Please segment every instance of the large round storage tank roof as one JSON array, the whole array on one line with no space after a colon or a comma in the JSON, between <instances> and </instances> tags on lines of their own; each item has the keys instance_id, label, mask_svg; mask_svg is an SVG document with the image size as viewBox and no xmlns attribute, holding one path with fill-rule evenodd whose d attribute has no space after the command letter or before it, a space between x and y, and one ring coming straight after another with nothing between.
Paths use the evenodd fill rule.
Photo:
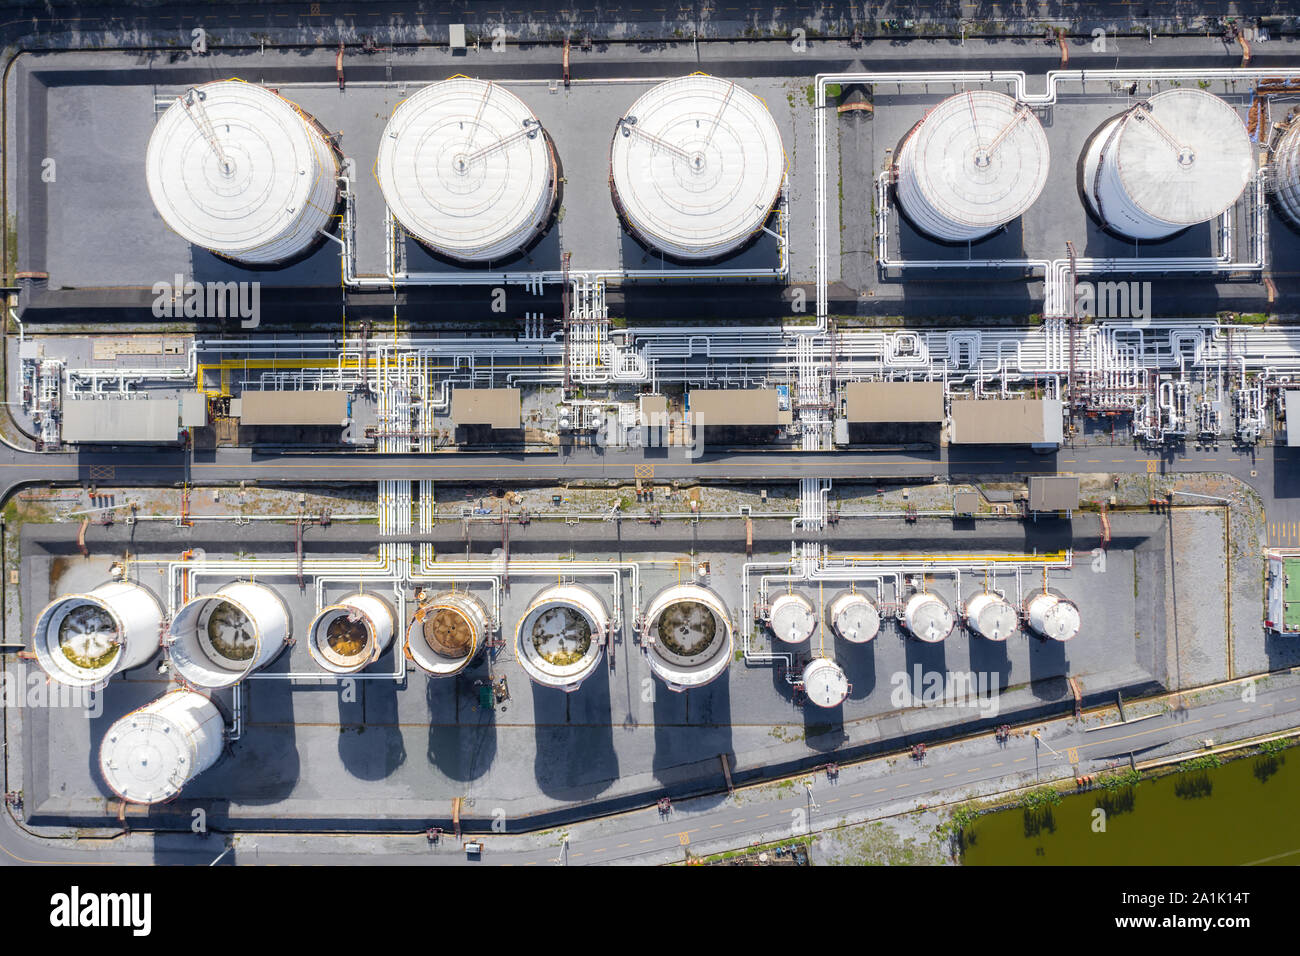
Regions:
<instances>
[{"instance_id":1,"label":"large round storage tank roof","mask_svg":"<svg viewBox=\"0 0 1300 956\"><path fill-rule=\"evenodd\" d=\"M898 163L898 197L904 211L918 228L940 240L956 242L980 238L1023 214L1039 196L1047 180L1050 150L1042 125L1027 107L1003 93L973 89L948 98L931 110L909 134L900 151Z\"/></svg>"},{"instance_id":2,"label":"large round storage tank roof","mask_svg":"<svg viewBox=\"0 0 1300 956\"><path fill-rule=\"evenodd\" d=\"M1273 168L1272 185L1275 201L1295 226L1300 227L1300 122L1293 122L1278 140L1272 151L1271 160Z\"/></svg>"},{"instance_id":3,"label":"large round storage tank roof","mask_svg":"<svg viewBox=\"0 0 1300 956\"><path fill-rule=\"evenodd\" d=\"M522 668L535 683L569 692L575 691L599 667L610 622L609 615L602 600L590 589L574 584L562 584L546 588L531 601L520 619L516 634L516 656Z\"/></svg>"},{"instance_id":4,"label":"large round storage tank roof","mask_svg":"<svg viewBox=\"0 0 1300 956\"><path fill-rule=\"evenodd\" d=\"M319 129L293 103L262 87L233 79L199 85L176 100L159 119L149 141L146 159L147 184L153 203L166 224L189 243L248 264L272 264L293 258L315 244L334 211L337 193L338 161Z\"/></svg>"},{"instance_id":5,"label":"large round storage tank roof","mask_svg":"<svg viewBox=\"0 0 1300 956\"><path fill-rule=\"evenodd\" d=\"M1236 202L1252 176L1254 165L1253 149L1241 115L1224 100L1201 89L1171 89L1157 94L1104 125L1092 138L1084 155L1084 193L1102 221L1114 231L1136 238L1161 239L1193 225L1215 218Z\"/></svg>"},{"instance_id":6,"label":"large round storage tank roof","mask_svg":"<svg viewBox=\"0 0 1300 956\"><path fill-rule=\"evenodd\" d=\"M670 256L690 260L719 258L740 248L763 226L779 195L786 168L780 131L761 99L729 80L698 74L663 82L638 98L616 128L611 149L611 167L615 201L630 229L646 244Z\"/></svg>"},{"instance_id":7,"label":"large round storage tank roof","mask_svg":"<svg viewBox=\"0 0 1300 956\"><path fill-rule=\"evenodd\" d=\"M713 590L695 584L679 584L660 591L651 601L644 614L643 645L651 671L675 691L702 686L717 678L727 669L732 653L732 623L726 606Z\"/></svg>"},{"instance_id":8,"label":"large round storage tank roof","mask_svg":"<svg viewBox=\"0 0 1300 956\"><path fill-rule=\"evenodd\" d=\"M412 94L393 111L380 142L375 171L387 205L406 231L436 252L464 261L481 262L510 257L528 245L549 220L557 189L556 161L550 144L536 116L516 95L494 83L459 76L427 86Z\"/></svg>"}]
</instances>

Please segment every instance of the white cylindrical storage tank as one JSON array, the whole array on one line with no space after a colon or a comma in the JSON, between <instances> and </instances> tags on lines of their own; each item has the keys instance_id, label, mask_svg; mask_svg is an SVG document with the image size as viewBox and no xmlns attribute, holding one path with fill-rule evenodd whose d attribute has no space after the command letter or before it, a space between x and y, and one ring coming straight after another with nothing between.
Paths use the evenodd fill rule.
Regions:
<instances>
[{"instance_id":1,"label":"white cylindrical storage tank","mask_svg":"<svg viewBox=\"0 0 1300 956\"><path fill-rule=\"evenodd\" d=\"M1078 608L1074 603L1051 592L1043 591L1031 598L1026 607L1026 615L1031 630L1044 637L1061 642L1070 640L1077 635L1081 625L1081 616Z\"/></svg>"},{"instance_id":2,"label":"white cylindrical storage tank","mask_svg":"<svg viewBox=\"0 0 1300 956\"><path fill-rule=\"evenodd\" d=\"M198 596L185 603L172 622L166 650L178 676L196 687L215 688L233 685L272 661L284 647L290 635L288 610L275 591L265 585L249 582L236 582L221 588L214 594Z\"/></svg>"},{"instance_id":3,"label":"white cylindrical storage tank","mask_svg":"<svg viewBox=\"0 0 1300 956\"><path fill-rule=\"evenodd\" d=\"M1280 136L1272 150L1271 161L1272 166L1271 189L1278 208L1300 229L1300 119L1293 120L1289 128Z\"/></svg>"},{"instance_id":4,"label":"white cylindrical storage tank","mask_svg":"<svg viewBox=\"0 0 1300 956\"><path fill-rule=\"evenodd\" d=\"M904 610L904 622L907 629L916 638L929 643L941 642L950 634L955 624L955 617L949 605L937 595L927 592L916 592L907 600Z\"/></svg>"},{"instance_id":5,"label":"white cylindrical storage tank","mask_svg":"<svg viewBox=\"0 0 1300 956\"><path fill-rule=\"evenodd\" d=\"M869 597L858 593L845 593L836 597L829 606L827 615L835 634L844 640L854 643L865 643L870 641L877 635L880 625L880 615L878 607Z\"/></svg>"},{"instance_id":6,"label":"white cylindrical storage tank","mask_svg":"<svg viewBox=\"0 0 1300 956\"><path fill-rule=\"evenodd\" d=\"M495 83L458 76L423 87L395 108L381 138L375 171L387 205L404 229L434 252L466 263L507 259L524 249L545 228L554 207L559 183L554 149L533 112L514 94Z\"/></svg>"},{"instance_id":7,"label":"white cylindrical storage tank","mask_svg":"<svg viewBox=\"0 0 1300 956\"><path fill-rule=\"evenodd\" d=\"M817 617L812 604L808 599L798 593L786 593L778 596L772 602L769 614L769 624L777 638L789 644L800 644L809 640L817 626Z\"/></svg>"},{"instance_id":8,"label":"white cylindrical storage tank","mask_svg":"<svg viewBox=\"0 0 1300 956\"><path fill-rule=\"evenodd\" d=\"M802 679L805 695L810 702L822 708L834 708L840 706L847 697L851 688L846 675L841 667L830 658L818 657L809 662L803 670Z\"/></svg>"},{"instance_id":9,"label":"white cylindrical storage tank","mask_svg":"<svg viewBox=\"0 0 1300 956\"><path fill-rule=\"evenodd\" d=\"M1242 118L1229 103L1201 89L1179 89L1164 90L1107 122L1090 140L1084 152L1082 183L1085 196L1095 216L1111 231L1136 239L1161 239L1220 215L1237 201L1254 172L1254 152Z\"/></svg>"},{"instance_id":10,"label":"white cylindrical storage tank","mask_svg":"<svg viewBox=\"0 0 1300 956\"><path fill-rule=\"evenodd\" d=\"M917 228L942 242L965 242L985 237L1003 225L1021 216L1036 200L1046 184L1049 164L1049 145L1041 123L1027 106L1004 94L985 90L971 90L951 96L929 111L907 135L898 153L897 196L904 213Z\"/></svg>"},{"instance_id":11,"label":"white cylindrical storage tank","mask_svg":"<svg viewBox=\"0 0 1300 956\"><path fill-rule=\"evenodd\" d=\"M628 229L644 244L669 256L684 260L710 260L736 252L760 231L779 198L787 167L779 129L763 101L731 80L698 74L663 82L638 98L616 127L611 148L611 181L614 201Z\"/></svg>"},{"instance_id":12,"label":"white cylindrical storage tank","mask_svg":"<svg viewBox=\"0 0 1300 956\"><path fill-rule=\"evenodd\" d=\"M442 594L418 608L407 630L405 648L408 655L422 670L434 677L453 676L466 668L474 658L485 640L489 625L488 612L480 600L469 593L456 591Z\"/></svg>"},{"instance_id":13,"label":"white cylindrical storage tank","mask_svg":"<svg viewBox=\"0 0 1300 956\"><path fill-rule=\"evenodd\" d=\"M100 586L86 594L66 594L51 602L36 620L34 647L39 664L51 679L70 686L91 688L103 686L113 674L144 664L158 651L161 636L162 610L156 597L145 588L131 582L112 582Z\"/></svg>"},{"instance_id":14,"label":"white cylindrical storage tank","mask_svg":"<svg viewBox=\"0 0 1300 956\"><path fill-rule=\"evenodd\" d=\"M1000 596L990 592L983 592L974 596L967 602L964 615L967 626L975 633L993 641L1005 641L1019 627L1019 620L1015 609Z\"/></svg>"},{"instance_id":15,"label":"white cylindrical storage tank","mask_svg":"<svg viewBox=\"0 0 1300 956\"><path fill-rule=\"evenodd\" d=\"M682 691L707 684L722 674L730 663L732 652L732 624L726 606L712 590L693 584L683 584L664 589L650 602L644 617L643 643L650 668L671 690Z\"/></svg>"},{"instance_id":16,"label":"white cylindrical storage tank","mask_svg":"<svg viewBox=\"0 0 1300 956\"><path fill-rule=\"evenodd\" d=\"M515 650L520 665L533 681L541 685L571 692L577 690L583 681L594 673L601 662L610 627L609 615L599 597L589 589L578 585L567 584L547 588L536 596L526 609L517 628Z\"/></svg>"},{"instance_id":17,"label":"white cylindrical storage tank","mask_svg":"<svg viewBox=\"0 0 1300 956\"><path fill-rule=\"evenodd\" d=\"M351 595L321 610L313 620L309 630L308 649L312 657L324 669L335 674L348 674L358 672L379 658L391 643L394 632L394 615L391 606L379 596L362 592Z\"/></svg>"},{"instance_id":18,"label":"white cylindrical storage tank","mask_svg":"<svg viewBox=\"0 0 1300 956\"><path fill-rule=\"evenodd\" d=\"M329 224L338 198L339 161L316 122L291 102L263 87L233 79L202 84L179 97L158 120L149 142L146 159L147 188L164 223L190 243L246 264L276 264L295 258L316 244Z\"/></svg>"},{"instance_id":19,"label":"white cylindrical storage tank","mask_svg":"<svg viewBox=\"0 0 1300 956\"><path fill-rule=\"evenodd\" d=\"M176 689L119 719L109 728L100 745L99 762L104 782L121 799L132 804L153 804L174 798L190 780L212 766L221 755L225 744L225 724L217 707L203 694L183 689Z\"/></svg>"}]
</instances>

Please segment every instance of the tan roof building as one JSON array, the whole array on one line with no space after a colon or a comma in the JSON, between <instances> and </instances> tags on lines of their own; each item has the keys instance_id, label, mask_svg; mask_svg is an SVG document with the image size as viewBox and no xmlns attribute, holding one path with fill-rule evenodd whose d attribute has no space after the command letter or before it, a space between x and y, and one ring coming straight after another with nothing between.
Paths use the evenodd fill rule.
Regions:
<instances>
[{"instance_id":1,"label":"tan roof building","mask_svg":"<svg viewBox=\"0 0 1300 956\"><path fill-rule=\"evenodd\" d=\"M953 444L1014 444L1059 445L1063 439L1063 409L1060 400L1034 399L954 399L951 403L952 427L949 440Z\"/></svg>"},{"instance_id":2,"label":"tan roof building","mask_svg":"<svg viewBox=\"0 0 1300 956\"><path fill-rule=\"evenodd\" d=\"M485 426L499 430L519 430L522 425L522 418L520 390L516 388L477 389L469 388L454 388L452 394L452 419L456 426Z\"/></svg>"},{"instance_id":3,"label":"tan roof building","mask_svg":"<svg viewBox=\"0 0 1300 956\"><path fill-rule=\"evenodd\" d=\"M175 399L110 399L66 399L63 404L61 439L67 443L169 443L179 439L179 401Z\"/></svg>"},{"instance_id":4,"label":"tan roof building","mask_svg":"<svg viewBox=\"0 0 1300 956\"><path fill-rule=\"evenodd\" d=\"M1030 511L1072 511L1078 508L1080 501L1080 483L1078 477L1066 476L1031 476L1029 482L1028 502Z\"/></svg>"},{"instance_id":5,"label":"tan roof building","mask_svg":"<svg viewBox=\"0 0 1300 956\"><path fill-rule=\"evenodd\" d=\"M654 421L663 422L668 412L668 401L665 396L644 394L639 397L639 416L641 425L649 425Z\"/></svg>"},{"instance_id":6,"label":"tan roof building","mask_svg":"<svg viewBox=\"0 0 1300 956\"><path fill-rule=\"evenodd\" d=\"M780 410L778 394L775 389L692 389L689 394L689 409L693 424L711 427L762 426L775 426L789 423L792 419L791 412Z\"/></svg>"},{"instance_id":7,"label":"tan roof building","mask_svg":"<svg viewBox=\"0 0 1300 956\"><path fill-rule=\"evenodd\" d=\"M247 426L342 426L347 415L347 393L340 390L245 390L240 397L240 424Z\"/></svg>"},{"instance_id":8,"label":"tan roof building","mask_svg":"<svg viewBox=\"0 0 1300 956\"><path fill-rule=\"evenodd\" d=\"M944 391L942 382L855 382L847 385L847 420L852 423L941 423L944 419Z\"/></svg>"}]
</instances>

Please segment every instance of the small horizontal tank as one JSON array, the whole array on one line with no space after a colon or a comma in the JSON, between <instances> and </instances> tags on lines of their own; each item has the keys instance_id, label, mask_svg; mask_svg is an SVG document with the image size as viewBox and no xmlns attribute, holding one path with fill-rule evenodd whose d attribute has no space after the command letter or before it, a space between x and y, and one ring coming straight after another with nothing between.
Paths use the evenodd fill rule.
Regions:
<instances>
[{"instance_id":1,"label":"small horizontal tank","mask_svg":"<svg viewBox=\"0 0 1300 956\"><path fill-rule=\"evenodd\" d=\"M843 670L838 664L829 658L819 657L810 661L803 671L802 678L806 698L816 706L829 709L840 706L850 693L851 687Z\"/></svg>"},{"instance_id":2,"label":"small horizontal tank","mask_svg":"<svg viewBox=\"0 0 1300 956\"><path fill-rule=\"evenodd\" d=\"M967 603L964 616L967 624L971 631L989 640L1002 642L1006 640L1020 626L1017 612L999 595L989 592L983 592L974 596Z\"/></svg>"},{"instance_id":3,"label":"small horizontal tank","mask_svg":"<svg viewBox=\"0 0 1300 956\"><path fill-rule=\"evenodd\" d=\"M828 609L828 616L834 633L844 640L854 643L865 643L870 641L877 635L880 625L880 615L878 607L868 596L858 593L845 593L835 598Z\"/></svg>"},{"instance_id":4,"label":"small horizontal tank","mask_svg":"<svg viewBox=\"0 0 1300 956\"><path fill-rule=\"evenodd\" d=\"M113 723L102 740L99 752L99 767L105 783L120 799L132 804L153 804L176 797L188 782L214 764L222 754L225 744L225 725L219 710L205 695L185 689L175 689Z\"/></svg>"},{"instance_id":5,"label":"small horizontal tank","mask_svg":"<svg viewBox=\"0 0 1300 956\"><path fill-rule=\"evenodd\" d=\"M917 592L910 597L905 606L904 613L904 622L907 630L918 639L930 643L936 643L944 640L951 632L955 624L954 614L946 602L935 594L927 592Z\"/></svg>"},{"instance_id":6,"label":"small horizontal tank","mask_svg":"<svg viewBox=\"0 0 1300 956\"><path fill-rule=\"evenodd\" d=\"M800 644L809 640L817 626L817 617L811 602L802 595L795 593L785 593L773 599L769 615L769 622L772 630L778 639L790 644Z\"/></svg>"},{"instance_id":7,"label":"small horizontal tank","mask_svg":"<svg viewBox=\"0 0 1300 956\"><path fill-rule=\"evenodd\" d=\"M1081 617L1078 607L1072 602L1050 591L1043 591L1032 597L1026 607L1026 615L1030 628L1036 633L1048 639L1063 642L1070 640L1077 635L1081 625Z\"/></svg>"}]
</instances>

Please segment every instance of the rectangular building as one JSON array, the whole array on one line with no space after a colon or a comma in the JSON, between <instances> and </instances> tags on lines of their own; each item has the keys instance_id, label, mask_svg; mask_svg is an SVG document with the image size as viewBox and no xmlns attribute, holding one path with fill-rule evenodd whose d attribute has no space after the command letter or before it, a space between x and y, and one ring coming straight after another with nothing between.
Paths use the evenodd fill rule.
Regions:
<instances>
[{"instance_id":1,"label":"rectangular building","mask_svg":"<svg viewBox=\"0 0 1300 956\"><path fill-rule=\"evenodd\" d=\"M244 390L241 395L240 424L244 426L310 426L343 427L347 414L347 393L340 390Z\"/></svg>"},{"instance_id":2,"label":"rectangular building","mask_svg":"<svg viewBox=\"0 0 1300 956\"><path fill-rule=\"evenodd\" d=\"M1286 419L1286 443L1288 447L1295 447L1300 446L1300 391L1287 389L1284 393L1284 407Z\"/></svg>"},{"instance_id":3,"label":"rectangular building","mask_svg":"<svg viewBox=\"0 0 1300 956\"><path fill-rule=\"evenodd\" d=\"M1028 499L1030 512L1071 512L1079 507L1079 478L1067 476L1032 476L1029 480Z\"/></svg>"},{"instance_id":4,"label":"rectangular building","mask_svg":"<svg viewBox=\"0 0 1300 956\"><path fill-rule=\"evenodd\" d=\"M1265 627L1281 635L1290 636L1300 635L1300 551L1293 549L1273 549L1266 551L1267 567L1267 598Z\"/></svg>"},{"instance_id":5,"label":"rectangular building","mask_svg":"<svg viewBox=\"0 0 1300 956\"><path fill-rule=\"evenodd\" d=\"M944 419L944 387L942 382L853 382L846 386L846 417L850 424L899 423L942 423Z\"/></svg>"},{"instance_id":6,"label":"rectangular building","mask_svg":"<svg viewBox=\"0 0 1300 956\"><path fill-rule=\"evenodd\" d=\"M484 427L494 430L519 430L522 426L521 391L516 388L454 388L452 392L452 419L456 427Z\"/></svg>"},{"instance_id":7,"label":"rectangular building","mask_svg":"<svg viewBox=\"0 0 1300 956\"><path fill-rule=\"evenodd\" d=\"M180 404L174 399L68 399L63 402L61 438L66 443L80 444L95 443L173 443L179 440Z\"/></svg>"},{"instance_id":8,"label":"rectangular building","mask_svg":"<svg viewBox=\"0 0 1300 956\"><path fill-rule=\"evenodd\" d=\"M714 427L774 427L791 423L792 412L780 410L777 389L692 389L688 397L688 408L693 426Z\"/></svg>"},{"instance_id":9,"label":"rectangular building","mask_svg":"<svg viewBox=\"0 0 1300 956\"><path fill-rule=\"evenodd\" d=\"M1063 406L1060 400L1036 399L954 399L951 403L951 417L952 425L949 439L952 444L1015 444L1056 448L1063 442Z\"/></svg>"}]
</instances>

